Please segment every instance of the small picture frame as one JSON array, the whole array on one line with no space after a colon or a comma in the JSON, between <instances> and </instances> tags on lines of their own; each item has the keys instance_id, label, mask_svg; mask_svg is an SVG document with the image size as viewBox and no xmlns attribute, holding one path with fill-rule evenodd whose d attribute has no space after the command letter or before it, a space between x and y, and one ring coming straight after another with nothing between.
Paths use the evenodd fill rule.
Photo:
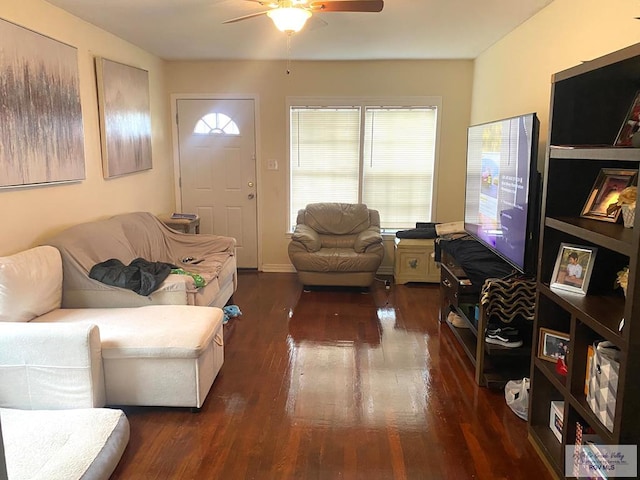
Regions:
<instances>
[{"instance_id":1,"label":"small picture frame","mask_svg":"<svg viewBox=\"0 0 640 480\"><path fill-rule=\"evenodd\" d=\"M632 136L640 130L640 91L637 91L635 96L617 136L615 141L614 146L621 147L632 147Z\"/></svg>"},{"instance_id":2,"label":"small picture frame","mask_svg":"<svg viewBox=\"0 0 640 480\"><path fill-rule=\"evenodd\" d=\"M539 358L556 364L559 358L565 359L569 349L570 341L569 335L565 333L541 327L539 332L538 353Z\"/></svg>"},{"instance_id":3,"label":"small picture frame","mask_svg":"<svg viewBox=\"0 0 640 480\"><path fill-rule=\"evenodd\" d=\"M550 284L551 289L558 289L576 293L586 295L597 251L596 247L579 246L561 242Z\"/></svg>"},{"instance_id":4,"label":"small picture frame","mask_svg":"<svg viewBox=\"0 0 640 480\"><path fill-rule=\"evenodd\" d=\"M581 213L582 217L593 219L601 221L614 223L618 221L621 210L617 205L618 197L621 191L632 184L637 177L638 171L633 169L618 169L602 168L599 173L589 195Z\"/></svg>"}]
</instances>

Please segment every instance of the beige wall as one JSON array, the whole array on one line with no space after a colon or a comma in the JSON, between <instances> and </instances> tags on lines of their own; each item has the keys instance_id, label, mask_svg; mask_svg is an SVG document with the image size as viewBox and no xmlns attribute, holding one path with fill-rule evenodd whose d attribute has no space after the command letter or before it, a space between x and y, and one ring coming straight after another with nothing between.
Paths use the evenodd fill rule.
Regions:
<instances>
[{"instance_id":1,"label":"beige wall","mask_svg":"<svg viewBox=\"0 0 640 480\"><path fill-rule=\"evenodd\" d=\"M555 0L546 8L478 57L475 63L471 123L477 123L529 112L536 112L541 122L539 164L542 168L548 133L548 121L550 101L550 80L552 74L639 42L640 38L640 21L633 18L640 16L640 2L636 0Z\"/></svg>"},{"instance_id":2,"label":"beige wall","mask_svg":"<svg viewBox=\"0 0 640 480\"><path fill-rule=\"evenodd\" d=\"M170 127L168 123L168 106L163 77L163 61L131 45L40 0L0 0L0 18L7 20L70 45L77 47L85 142L86 180L72 184L0 190L0 224L4 228L0 238L0 255L6 255L38 244L48 236L72 224L122 212L144 210L159 213L174 209L173 174ZM94 56L101 56L149 71L153 138L153 170L104 181L102 174L96 86L93 62Z\"/></svg>"},{"instance_id":3,"label":"beige wall","mask_svg":"<svg viewBox=\"0 0 640 480\"><path fill-rule=\"evenodd\" d=\"M287 254L287 209L286 96L438 96L442 98L441 125L435 221L459 221L463 206L463 182L465 166L466 128L469 122L473 68L473 61L374 61L352 62L292 62L290 75L286 75L286 62L250 61L219 61L215 62L168 62L166 66L166 78L169 94L247 94L257 96L259 113L258 124L259 133L257 151L261 224L262 266L267 271L287 270L290 264ZM266 170L266 161L272 159L278 160L279 170Z\"/></svg>"},{"instance_id":4,"label":"beige wall","mask_svg":"<svg viewBox=\"0 0 640 480\"><path fill-rule=\"evenodd\" d=\"M285 131L286 121L285 96L323 95L332 96L442 96L442 116L435 221L460 220L463 207L462 199L467 125L536 110L541 120L541 144L545 147L551 74L579 63L637 42L640 22L634 19L640 12L637 0L557 0L484 53L475 61L449 61L313 62L293 62L291 75L285 75L285 62L165 62L40 0L0 0L0 17L77 47L85 134L86 180L74 184L32 188L0 190L0 223L4 228L0 241L0 256L35 245L62 228L83 221L131 210L170 211L174 208L173 157L171 138L169 93L250 94L258 97L259 118L258 157L260 186L262 262L267 270L285 268L289 263L286 254L286 219L287 199ZM154 169L108 181L102 177L96 92L93 59L96 54L150 71ZM278 159L280 167L277 172L265 169L267 159Z\"/></svg>"}]
</instances>

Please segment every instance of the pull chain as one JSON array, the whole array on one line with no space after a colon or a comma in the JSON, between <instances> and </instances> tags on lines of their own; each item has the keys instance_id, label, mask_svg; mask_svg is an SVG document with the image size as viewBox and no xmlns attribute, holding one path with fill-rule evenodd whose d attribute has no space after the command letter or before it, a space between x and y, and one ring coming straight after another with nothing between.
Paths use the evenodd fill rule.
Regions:
<instances>
[{"instance_id":1,"label":"pull chain","mask_svg":"<svg viewBox=\"0 0 640 480\"><path fill-rule=\"evenodd\" d=\"M291 33L287 33L287 59L286 74L290 76L291 70L290 71L291 62Z\"/></svg>"}]
</instances>

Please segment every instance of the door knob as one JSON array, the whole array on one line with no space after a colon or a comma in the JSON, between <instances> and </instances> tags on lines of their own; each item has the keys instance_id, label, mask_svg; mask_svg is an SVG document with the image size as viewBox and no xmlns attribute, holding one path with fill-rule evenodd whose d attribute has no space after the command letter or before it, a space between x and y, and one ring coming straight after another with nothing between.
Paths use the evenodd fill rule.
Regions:
<instances>
[{"instance_id":1,"label":"door knob","mask_svg":"<svg viewBox=\"0 0 640 480\"><path fill-rule=\"evenodd\" d=\"M250 181L249 181L247 185L250 187L254 187L254 182Z\"/></svg>"},{"instance_id":2,"label":"door knob","mask_svg":"<svg viewBox=\"0 0 640 480\"><path fill-rule=\"evenodd\" d=\"M252 193L248 194L248 199L252 199L256 196Z\"/></svg>"}]
</instances>

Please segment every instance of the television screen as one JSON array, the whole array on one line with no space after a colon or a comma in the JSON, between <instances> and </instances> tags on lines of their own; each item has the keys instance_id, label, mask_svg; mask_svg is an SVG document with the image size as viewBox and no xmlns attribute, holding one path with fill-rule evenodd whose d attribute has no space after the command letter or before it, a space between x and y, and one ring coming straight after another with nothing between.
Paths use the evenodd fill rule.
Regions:
<instances>
[{"instance_id":1,"label":"television screen","mask_svg":"<svg viewBox=\"0 0 640 480\"><path fill-rule=\"evenodd\" d=\"M468 127L466 188L465 195L465 230L521 272L527 274L535 273L539 206L539 175L537 171L537 151L539 123L535 113L523 115Z\"/></svg>"}]
</instances>

